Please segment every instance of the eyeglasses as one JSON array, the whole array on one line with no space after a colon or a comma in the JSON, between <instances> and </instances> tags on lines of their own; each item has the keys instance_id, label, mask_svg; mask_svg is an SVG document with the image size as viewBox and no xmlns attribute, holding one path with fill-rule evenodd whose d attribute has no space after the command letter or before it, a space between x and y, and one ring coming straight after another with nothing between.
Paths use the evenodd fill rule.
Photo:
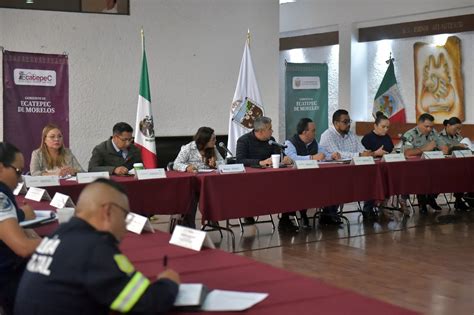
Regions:
<instances>
[{"instance_id":1,"label":"eyeglasses","mask_svg":"<svg viewBox=\"0 0 474 315\"><path fill-rule=\"evenodd\" d=\"M121 141L130 143L134 141L134 137L128 138L122 138L119 136L116 137L119 138Z\"/></svg>"},{"instance_id":2,"label":"eyeglasses","mask_svg":"<svg viewBox=\"0 0 474 315\"><path fill-rule=\"evenodd\" d=\"M116 203L112 202L109 202L110 205L114 206L119 209L124 213L125 217L125 223L128 224L133 220L133 215L131 215L131 211L121 206Z\"/></svg>"},{"instance_id":3,"label":"eyeglasses","mask_svg":"<svg viewBox=\"0 0 474 315\"><path fill-rule=\"evenodd\" d=\"M349 120L338 121L344 124L348 125L352 123L352 120L348 119Z\"/></svg>"},{"instance_id":4,"label":"eyeglasses","mask_svg":"<svg viewBox=\"0 0 474 315\"><path fill-rule=\"evenodd\" d=\"M23 172L23 170L19 168L17 168L12 165L6 165L6 167L12 168L15 172L18 178L20 178L22 176Z\"/></svg>"}]
</instances>

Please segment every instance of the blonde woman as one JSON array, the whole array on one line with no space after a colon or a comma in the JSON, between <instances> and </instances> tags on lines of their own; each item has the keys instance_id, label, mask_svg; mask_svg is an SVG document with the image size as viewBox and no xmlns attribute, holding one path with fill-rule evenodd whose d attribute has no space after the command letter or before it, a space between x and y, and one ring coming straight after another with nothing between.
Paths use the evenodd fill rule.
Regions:
<instances>
[{"instance_id":1,"label":"blonde woman","mask_svg":"<svg viewBox=\"0 0 474 315\"><path fill-rule=\"evenodd\" d=\"M51 175L57 175L62 177L75 175L78 172L83 172L83 169L71 151L71 150L64 147L62 132L57 125L49 124L43 128L41 145L37 150L33 151L30 164L30 171L32 176Z\"/></svg>"}]
</instances>

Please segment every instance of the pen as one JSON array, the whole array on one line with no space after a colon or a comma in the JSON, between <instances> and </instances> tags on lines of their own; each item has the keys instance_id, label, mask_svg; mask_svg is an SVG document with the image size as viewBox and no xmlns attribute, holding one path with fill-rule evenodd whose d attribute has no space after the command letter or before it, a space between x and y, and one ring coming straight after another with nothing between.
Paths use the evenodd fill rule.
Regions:
<instances>
[{"instance_id":1,"label":"pen","mask_svg":"<svg viewBox=\"0 0 474 315\"><path fill-rule=\"evenodd\" d=\"M163 267L165 267L166 269L168 262L168 258L166 254L163 258Z\"/></svg>"}]
</instances>

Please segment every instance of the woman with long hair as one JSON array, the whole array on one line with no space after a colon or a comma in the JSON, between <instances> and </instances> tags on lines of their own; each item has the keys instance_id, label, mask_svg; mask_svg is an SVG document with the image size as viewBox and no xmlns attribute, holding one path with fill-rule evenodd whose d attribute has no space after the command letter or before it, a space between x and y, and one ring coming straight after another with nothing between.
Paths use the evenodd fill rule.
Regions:
<instances>
[{"instance_id":1,"label":"woman with long hair","mask_svg":"<svg viewBox=\"0 0 474 315\"><path fill-rule=\"evenodd\" d=\"M209 127L200 127L194 136L194 140L186 145L182 146L180 151L173 165L173 169L182 172L188 172L195 173L202 169L216 169L218 165L225 164L225 160L221 156L216 147L216 137L213 129ZM200 196L194 196L191 204L186 214L183 215L181 219L181 224L195 229L195 219L197 208L197 203Z\"/></svg>"},{"instance_id":2,"label":"woman with long hair","mask_svg":"<svg viewBox=\"0 0 474 315\"><path fill-rule=\"evenodd\" d=\"M32 176L49 175L57 175L62 177L75 175L78 172L83 172L83 169L73 154L70 149L64 147L62 132L56 124L48 124L43 128L41 144L37 150L33 151L30 164L30 171Z\"/></svg>"}]
</instances>

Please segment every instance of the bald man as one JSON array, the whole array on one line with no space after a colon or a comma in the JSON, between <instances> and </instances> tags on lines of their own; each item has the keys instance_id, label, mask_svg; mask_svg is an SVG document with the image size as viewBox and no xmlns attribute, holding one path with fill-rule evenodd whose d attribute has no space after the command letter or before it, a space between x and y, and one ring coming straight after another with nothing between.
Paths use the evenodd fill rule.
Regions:
<instances>
[{"instance_id":1,"label":"bald man","mask_svg":"<svg viewBox=\"0 0 474 315\"><path fill-rule=\"evenodd\" d=\"M119 251L118 244L126 232L126 217L130 211L128 199L122 187L110 180L100 179L83 188L77 204L76 215L67 223L63 224L49 237L45 237L28 263L19 286L15 307L15 314L32 314L43 315L66 314L107 314L111 311L153 314L165 312L171 308L178 292L179 278L178 273L168 269L158 276L158 280L152 283L142 274L136 270L126 257Z\"/></svg>"}]
</instances>

